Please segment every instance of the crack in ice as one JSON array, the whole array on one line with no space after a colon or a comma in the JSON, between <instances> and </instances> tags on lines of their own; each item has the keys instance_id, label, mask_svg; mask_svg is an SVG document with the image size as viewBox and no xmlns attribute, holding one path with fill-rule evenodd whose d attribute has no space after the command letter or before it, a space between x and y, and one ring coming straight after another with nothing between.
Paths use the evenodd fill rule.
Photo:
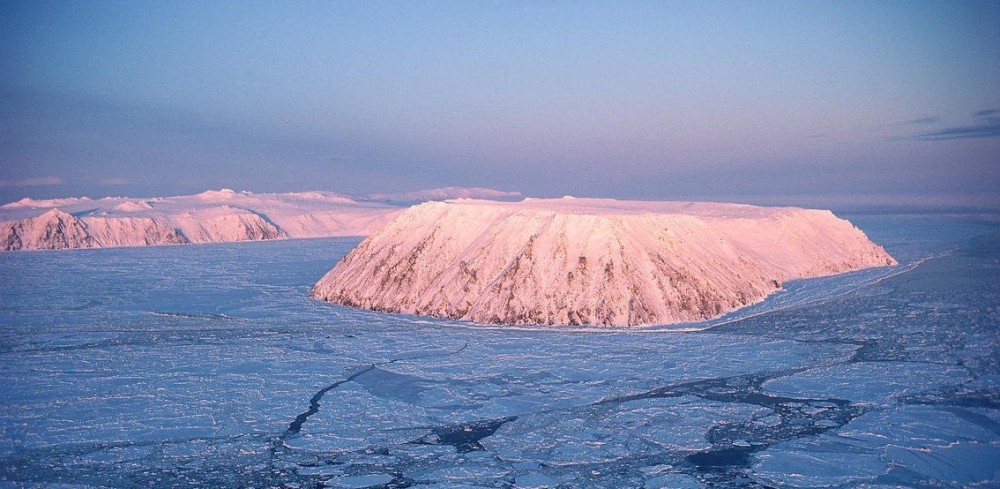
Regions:
<instances>
[{"instance_id":1,"label":"crack in ice","mask_svg":"<svg viewBox=\"0 0 1000 489\"><path fill-rule=\"evenodd\" d=\"M469 346L467 342L455 351L443 352L396 358L381 362L374 363L367 367L352 374L346 378L333 383L319 390L309 401L310 404L308 409L298 415L289 425L285 432L276 440L278 445L283 445L285 440L299 434L303 425L307 419L318 412L321 406L320 402L327 393L345 383L353 381L365 374L381 366L388 365L401 361L416 360L429 358L450 356L460 354Z\"/></svg>"},{"instance_id":2,"label":"crack in ice","mask_svg":"<svg viewBox=\"0 0 1000 489\"><path fill-rule=\"evenodd\" d=\"M282 440L286 439L299 433L302 426L309 417L317 413L320 408L320 401L326 393L345 383L352 381L364 374L371 371L376 368L378 364L372 364L372 365L351 375L345 379L335 382L319 390L310 400L310 406L308 410L296 416L295 420L291 422L289 426L280 438Z\"/></svg>"}]
</instances>

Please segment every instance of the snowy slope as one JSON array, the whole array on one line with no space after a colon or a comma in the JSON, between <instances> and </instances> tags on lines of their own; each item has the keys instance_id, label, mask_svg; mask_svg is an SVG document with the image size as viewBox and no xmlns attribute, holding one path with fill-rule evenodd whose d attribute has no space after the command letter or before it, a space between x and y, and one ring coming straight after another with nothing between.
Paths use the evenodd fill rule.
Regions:
<instances>
[{"instance_id":1,"label":"snowy slope","mask_svg":"<svg viewBox=\"0 0 1000 489\"><path fill-rule=\"evenodd\" d=\"M4 222L0 228L0 245L5 250L87 248L94 247L94 241L80 221L71 215L56 209L52 209L39 216L10 222Z\"/></svg>"},{"instance_id":2,"label":"snowy slope","mask_svg":"<svg viewBox=\"0 0 1000 489\"><path fill-rule=\"evenodd\" d=\"M304 238L363 235L392 218L401 209L379 203L359 202L347 197L327 192L308 192L277 194L259 194L222 189L193 195L161 198L136 199L113 197L99 199L77 198L42 200L26 199L0 206L0 250L57 249L239 241L290 238Z\"/></svg>"},{"instance_id":3,"label":"snowy slope","mask_svg":"<svg viewBox=\"0 0 1000 489\"><path fill-rule=\"evenodd\" d=\"M848 222L827 211L709 203L643 202L567 198L546 200L530 199L515 203L469 200L429 203L410 208L361 243L313 287L312 297L354 307L502 324L603 325L622 326L677 323L714 317L760 300L780 287L781 281L895 264L894 259Z\"/></svg>"},{"instance_id":4,"label":"snowy slope","mask_svg":"<svg viewBox=\"0 0 1000 489\"><path fill-rule=\"evenodd\" d=\"M379 202L408 205L431 201L440 201L456 199L481 199L507 201L518 200L522 197L522 193L515 191L502 191L488 188L476 187L443 187L409 192L393 193L379 193L366 195L365 199L375 202Z\"/></svg>"}]
</instances>

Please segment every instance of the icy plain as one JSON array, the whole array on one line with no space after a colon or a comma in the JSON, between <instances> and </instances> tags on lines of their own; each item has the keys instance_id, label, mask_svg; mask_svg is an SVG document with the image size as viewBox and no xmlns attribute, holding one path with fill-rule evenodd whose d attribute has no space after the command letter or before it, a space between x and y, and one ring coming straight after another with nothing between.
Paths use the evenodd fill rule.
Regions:
<instances>
[{"instance_id":1,"label":"icy plain","mask_svg":"<svg viewBox=\"0 0 1000 489\"><path fill-rule=\"evenodd\" d=\"M847 216L900 262L898 266L793 282L767 300L711 322L679 325L689 332L557 331L528 327L512 329L351 309L307 299L310 286L360 240L349 238L0 254L0 487L787 487L996 487L1000 482L1000 234L997 225L940 216Z\"/></svg>"}]
</instances>

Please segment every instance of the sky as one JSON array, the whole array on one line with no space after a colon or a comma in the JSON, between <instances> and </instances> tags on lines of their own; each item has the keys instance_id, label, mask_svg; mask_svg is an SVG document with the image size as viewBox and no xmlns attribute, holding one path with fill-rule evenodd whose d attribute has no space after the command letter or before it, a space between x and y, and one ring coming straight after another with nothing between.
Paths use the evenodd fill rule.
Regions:
<instances>
[{"instance_id":1,"label":"sky","mask_svg":"<svg viewBox=\"0 0 1000 489\"><path fill-rule=\"evenodd\" d=\"M354 195L452 186L487 187L541 197L568 195L636 199L769 200L782 203L837 202L1000 201L1000 1L602 1L291 2L217 1L6 1L0 2L0 200L88 195L165 196L219 188L268 192L325 190Z\"/></svg>"}]
</instances>

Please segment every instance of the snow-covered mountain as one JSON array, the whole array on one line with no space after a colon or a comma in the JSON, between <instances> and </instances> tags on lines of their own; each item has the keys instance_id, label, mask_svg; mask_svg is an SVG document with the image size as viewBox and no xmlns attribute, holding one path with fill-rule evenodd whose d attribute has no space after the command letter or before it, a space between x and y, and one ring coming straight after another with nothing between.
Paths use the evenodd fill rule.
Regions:
<instances>
[{"instance_id":1,"label":"snow-covered mountain","mask_svg":"<svg viewBox=\"0 0 1000 489\"><path fill-rule=\"evenodd\" d=\"M440 201L456 199L482 199L506 201L518 200L523 197L521 193L516 191L502 191L494 189L477 187L442 187L408 192L394 193L379 193L366 195L365 200L403 205L411 205L431 201Z\"/></svg>"},{"instance_id":2,"label":"snow-covered mountain","mask_svg":"<svg viewBox=\"0 0 1000 489\"><path fill-rule=\"evenodd\" d=\"M44 200L26 199L0 206L0 250L60 249L238 241L253 240L365 235L400 212L401 208L378 203L360 202L341 195L325 192L309 192L274 194L259 194L222 189L193 195L161 198L134 199L122 197L91 199L85 197Z\"/></svg>"},{"instance_id":3,"label":"snow-covered mountain","mask_svg":"<svg viewBox=\"0 0 1000 489\"><path fill-rule=\"evenodd\" d=\"M515 203L469 200L427 203L410 208L364 240L314 286L311 297L354 307L491 323L626 326L686 322L715 317L760 300L780 288L784 280L833 274L867 267L893 265L895 260L846 220L839 219L829 211L714 203L644 202L565 198L544 200L530 199Z\"/></svg>"}]
</instances>

